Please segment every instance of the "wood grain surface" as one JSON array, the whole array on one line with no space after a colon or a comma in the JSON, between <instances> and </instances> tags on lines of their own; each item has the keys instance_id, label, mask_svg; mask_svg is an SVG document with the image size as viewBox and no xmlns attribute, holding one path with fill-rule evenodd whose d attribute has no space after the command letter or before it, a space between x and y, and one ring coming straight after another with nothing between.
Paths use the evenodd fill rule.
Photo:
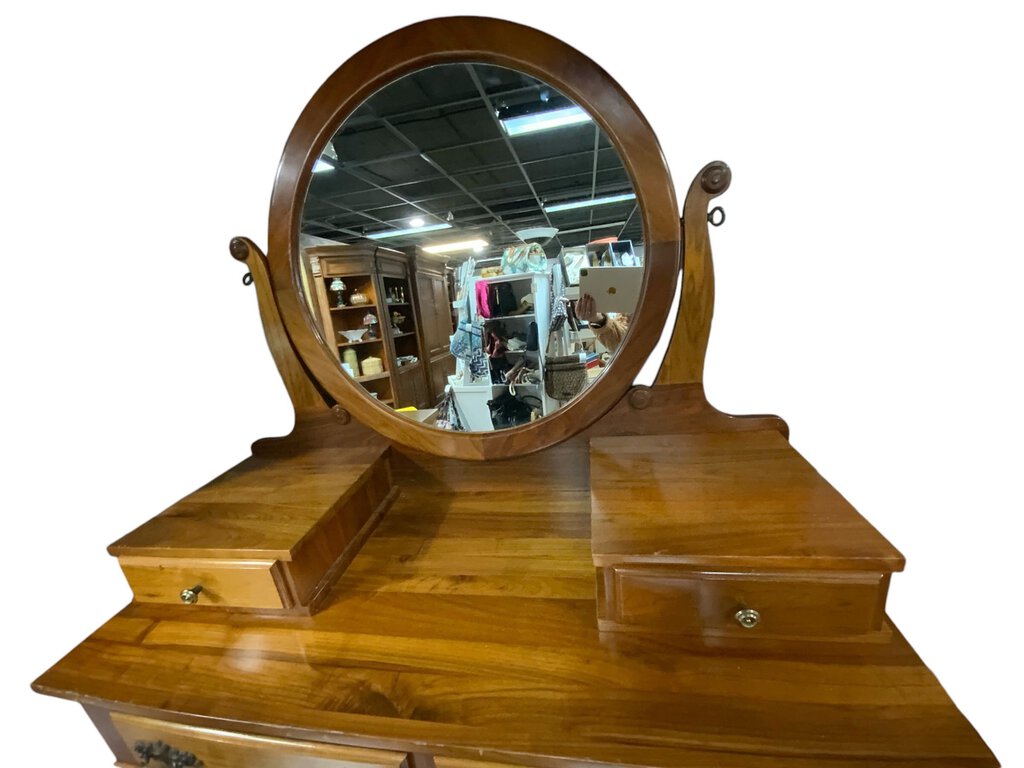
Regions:
<instances>
[{"instance_id":1,"label":"wood grain surface","mask_svg":"<svg viewBox=\"0 0 1024 768\"><path fill-rule=\"evenodd\" d=\"M170 604L181 604L180 594L183 589L201 586L196 605L263 609L278 609L291 607L282 593L287 594L281 585L282 577L278 563L273 560L260 560L139 557L126 556L119 558L119 563L137 601Z\"/></svg>"},{"instance_id":2,"label":"wood grain surface","mask_svg":"<svg viewBox=\"0 0 1024 768\"><path fill-rule=\"evenodd\" d=\"M714 308L714 271L708 225L708 207L710 201L727 190L731 182L731 170L724 162L715 161L705 166L692 181L685 199L682 223L683 259L682 294L674 325L672 338L656 380L659 385L702 383L704 366Z\"/></svg>"},{"instance_id":3,"label":"wood grain surface","mask_svg":"<svg viewBox=\"0 0 1024 768\"><path fill-rule=\"evenodd\" d=\"M328 596L319 614L301 618L190 611L187 607L131 604L35 682L36 690L136 715L259 735L546 767L556 758L627 765L736 767L995 766L991 753L897 630L885 643L813 642L750 645L729 640L613 634L598 631L594 571L590 550L588 444L580 437L541 454L489 464L457 462L417 453L397 453L393 459L395 483L404 491ZM293 460L321 467L321 457L303 452Z\"/></svg>"},{"instance_id":4,"label":"wood grain surface","mask_svg":"<svg viewBox=\"0 0 1024 768\"><path fill-rule=\"evenodd\" d=\"M404 768L406 761L405 753L339 747L300 741L241 735L214 729L179 726L115 712L110 718L120 738L132 749L137 742L162 742L179 751L191 754L202 763L202 768L330 768Z\"/></svg>"},{"instance_id":5,"label":"wood grain surface","mask_svg":"<svg viewBox=\"0 0 1024 768\"><path fill-rule=\"evenodd\" d=\"M844 570L899 571L905 563L901 554L837 492L776 430L599 438L592 441L593 552L597 565L631 562L677 563L700 567L797 568Z\"/></svg>"},{"instance_id":6,"label":"wood grain surface","mask_svg":"<svg viewBox=\"0 0 1024 768\"><path fill-rule=\"evenodd\" d=\"M116 556L223 558L268 558L290 561L305 539L340 506L349 501L374 474L378 464L388 452L387 441L361 434L361 443L323 447L316 451L272 456L252 456L176 503L156 517L119 539L108 547L109 553Z\"/></svg>"}]
</instances>

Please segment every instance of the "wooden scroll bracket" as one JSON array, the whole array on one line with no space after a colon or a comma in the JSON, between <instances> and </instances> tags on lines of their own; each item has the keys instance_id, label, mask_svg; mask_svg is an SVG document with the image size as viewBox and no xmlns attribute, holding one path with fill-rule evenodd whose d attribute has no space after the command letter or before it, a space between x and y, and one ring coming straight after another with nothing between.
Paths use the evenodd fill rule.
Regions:
<instances>
[{"instance_id":1,"label":"wooden scroll bracket","mask_svg":"<svg viewBox=\"0 0 1024 768\"><path fill-rule=\"evenodd\" d=\"M252 447L253 453L263 453L275 447L291 444L294 438L311 433L338 433L338 425L347 425L352 422L350 414L321 390L299 357L285 328L270 280L267 256L248 237L234 237L230 243L230 253L237 260L245 263L249 270L245 283L255 285L260 316L268 346L295 411L295 427L289 438L270 438L257 441Z\"/></svg>"},{"instance_id":2,"label":"wooden scroll bracket","mask_svg":"<svg viewBox=\"0 0 1024 768\"><path fill-rule=\"evenodd\" d=\"M701 431L760 429L776 429L788 438L789 430L784 420L775 415L730 416L715 409L707 401L703 385L703 376L714 306L714 274L708 225L710 202L728 189L731 182L731 170L725 162L715 161L706 165L694 178L686 195L681 223L682 261L682 295L669 346L653 387L635 387L592 429L592 434L658 434Z\"/></svg>"},{"instance_id":3,"label":"wooden scroll bracket","mask_svg":"<svg viewBox=\"0 0 1024 768\"><path fill-rule=\"evenodd\" d=\"M725 192L731 184L731 170L724 162L714 161L705 166L692 182L685 198L682 221L683 264L682 294L671 341L656 380L656 385L701 384L714 307L714 274L708 226L708 208L710 201Z\"/></svg>"}]
</instances>

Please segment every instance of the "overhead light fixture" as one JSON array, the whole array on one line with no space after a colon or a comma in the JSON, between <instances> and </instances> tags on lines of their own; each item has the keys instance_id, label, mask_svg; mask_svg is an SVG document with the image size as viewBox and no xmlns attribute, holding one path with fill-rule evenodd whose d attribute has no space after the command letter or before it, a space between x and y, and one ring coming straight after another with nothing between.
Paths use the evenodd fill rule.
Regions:
<instances>
[{"instance_id":1,"label":"overhead light fixture","mask_svg":"<svg viewBox=\"0 0 1024 768\"><path fill-rule=\"evenodd\" d=\"M589 122L593 119L580 107L575 105L567 107L536 113L501 119L500 123L509 137L564 127Z\"/></svg>"},{"instance_id":2,"label":"overhead light fixture","mask_svg":"<svg viewBox=\"0 0 1024 768\"><path fill-rule=\"evenodd\" d=\"M414 218L410 219L409 223L410 227L416 228L421 227L425 225L425 220L419 216Z\"/></svg>"},{"instance_id":3,"label":"overhead light fixture","mask_svg":"<svg viewBox=\"0 0 1024 768\"><path fill-rule=\"evenodd\" d=\"M608 222L596 224L565 230L560 230L559 235L565 235L588 231L612 228L621 227L627 223L624 219L620 221Z\"/></svg>"},{"instance_id":4,"label":"overhead light fixture","mask_svg":"<svg viewBox=\"0 0 1024 768\"><path fill-rule=\"evenodd\" d=\"M318 158L312 169L312 173L320 173L334 170L335 166L322 158Z\"/></svg>"},{"instance_id":5,"label":"overhead light fixture","mask_svg":"<svg viewBox=\"0 0 1024 768\"><path fill-rule=\"evenodd\" d=\"M529 227L531 228L520 229L515 231L516 236L525 242L534 239L538 240L542 239L546 241L551 239L559 232L558 228L552 227Z\"/></svg>"},{"instance_id":6,"label":"overhead light fixture","mask_svg":"<svg viewBox=\"0 0 1024 768\"><path fill-rule=\"evenodd\" d=\"M479 239L454 242L424 247L423 250L428 253L435 254L441 254L467 250L481 251L489 245L487 241Z\"/></svg>"},{"instance_id":7,"label":"overhead light fixture","mask_svg":"<svg viewBox=\"0 0 1024 768\"><path fill-rule=\"evenodd\" d=\"M550 213L581 208L597 206L610 204L632 200L636 198L635 193L623 193L625 194L613 195L604 197L573 201L544 206L544 211Z\"/></svg>"},{"instance_id":8,"label":"overhead light fixture","mask_svg":"<svg viewBox=\"0 0 1024 768\"><path fill-rule=\"evenodd\" d=\"M452 228L450 223L440 223L423 226L377 232L367 235L367 239L375 240L388 239Z\"/></svg>"}]
</instances>

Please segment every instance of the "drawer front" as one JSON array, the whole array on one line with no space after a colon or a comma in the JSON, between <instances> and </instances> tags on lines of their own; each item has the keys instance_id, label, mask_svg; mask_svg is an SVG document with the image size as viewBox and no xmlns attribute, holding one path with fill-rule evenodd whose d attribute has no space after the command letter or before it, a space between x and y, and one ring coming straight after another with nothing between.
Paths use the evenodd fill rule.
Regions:
<instances>
[{"instance_id":1,"label":"drawer front","mask_svg":"<svg viewBox=\"0 0 1024 768\"><path fill-rule=\"evenodd\" d=\"M889 577L882 574L843 573L728 573L683 571L678 569L615 567L605 590L605 623L656 631L733 636L812 637L861 635L881 629Z\"/></svg>"},{"instance_id":2,"label":"drawer front","mask_svg":"<svg viewBox=\"0 0 1024 768\"><path fill-rule=\"evenodd\" d=\"M111 721L128 748L137 758L138 764L164 768L172 757L177 757L180 765L201 766L205 768L342 768L405 768L407 755L399 752L345 747L241 734L225 731L187 726L112 712Z\"/></svg>"},{"instance_id":3,"label":"drawer front","mask_svg":"<svg viewBox=\"0 0 1024 768\"><path fill-rule=\"evenodd\" d=\"M201 587L193 605L261 609L280 609L290 607L282 596L288 594L284 588L278 563L273 560L242 560L167 558L124 556L118 560L138 602L184 604L181 595L183 590Z\"/></svg>"}]
</instances>

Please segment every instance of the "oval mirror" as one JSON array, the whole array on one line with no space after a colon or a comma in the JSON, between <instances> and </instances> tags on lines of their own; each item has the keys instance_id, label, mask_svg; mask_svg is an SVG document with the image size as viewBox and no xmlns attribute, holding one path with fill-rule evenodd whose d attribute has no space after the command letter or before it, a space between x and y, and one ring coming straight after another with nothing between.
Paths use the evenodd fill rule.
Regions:
<instances>
[{"instance_id":1,"label":"oval mirror","mask_svg":"<svg viewBox=\"0 0 1024 768\"><path fill-rule=\"evenodd\" d=\"M504 67L468 62L431 66L401 77L372 95L342 125L317 158L302 212L299 249L304 299L322 338L332 340L339 367L372 397L403 415L439 429L483 432L520 427L551 416L584 393L610 368L638 303L644 270L644 234L635 191L618 152L602 129L582 107L544 81Z\"/></svg>"},{"instance_id":2,"label":"oval mirror","mask_svg":"<svg viewBox=\"0 0 1024 768\"><path fill-rule=\"evenodd\" d=\"M517 455L545 448L585 428L623 396L659 337L668 314L679 268L679 214L671 181L653 133L627 95L599 67L574 49L538 31L496 19L434 19L397 31L365 48L331 77L307 106L286 146L272 200L270 264L278 304L295 350L326 393L355 417L397 442L441 455L477 459Z\"/></svg>"}]
</instances>

